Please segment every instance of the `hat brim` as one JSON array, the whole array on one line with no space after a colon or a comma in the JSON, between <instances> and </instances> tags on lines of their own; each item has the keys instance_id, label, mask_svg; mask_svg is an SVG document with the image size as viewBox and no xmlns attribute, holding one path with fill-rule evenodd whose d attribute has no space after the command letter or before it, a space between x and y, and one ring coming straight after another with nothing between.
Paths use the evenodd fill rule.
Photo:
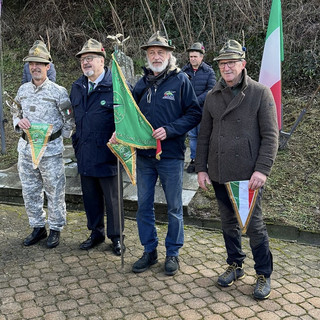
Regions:
<instances>
[{"instance_id":1,"label":"hat brim","mask_svg":"<svg viewBox=\"0 0 320 320\"><path fill-rule=\"evenodd\" d=\"M104 57L105 59L106 57L106 53L105 51L101 51L87 50L82 50L75 55L78 59L82 54L89 53L93 53Z\"/></svg>"},{"instance_id":2,"label":"hat brim","mask_svg":"<svg viewBox=\"0 0 320 320\"><path fill-rule=\"evenodd\" d=\"M245 59L245 54L241 55L233 53L223 53L225 54L221 54L217 57L213 59L214 61L225 60L236 60Z\"/></svg>"},{"instance_id":3,"label":"hat brim","mask_svg":"<svg viewBox=\"0 0 320 320\"><path fill-rule=\"evenodd\" d=\"M185 51L190 52L198 52L204 54L205 52L203 50L199 49L190 49L192 48L188 49Z\"/></svg>"},{"instance_id":4,"label":"hat brim","mask_svg":"<svg viewBox=\"0 0 320 320\"><path fill-rule=\"evenodd\" d=\"M36 62L45 63L49 63L52 62L48 59L46 59L36 56L37 57L30 56L28 56L24 58L23 61L26 62Z\"/></svg>"},{"instance_id":5,"label":"hat brim","mask_svg":"<svg viewBox=\"0 0 320 320\"><path fill-rule=\"evenodd\" d=\"M171 51L175 50L175 46L163 45L162 43L158 42L153 42L155 43L147 44L140 46L140 47L142 50L146 50L151 47L161 47Z\"/></svg>"}]
</instances>

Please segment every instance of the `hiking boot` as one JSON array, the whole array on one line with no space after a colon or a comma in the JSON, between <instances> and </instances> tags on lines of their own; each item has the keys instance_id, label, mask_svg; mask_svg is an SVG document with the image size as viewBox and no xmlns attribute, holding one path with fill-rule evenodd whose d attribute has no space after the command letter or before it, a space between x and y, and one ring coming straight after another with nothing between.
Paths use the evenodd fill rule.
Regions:
<instances>
[{"instance_id":1,"label":"hiking boot","mask_svg":"<svg viewBox=\"0 0 320 320\"><path fill-rule=\"evenodd\" d=\"M152 265L156 264L158 261L157 251L155 248L155 250L149 253L148 252L144 252L141 258L134 263L132 269L132 271L136 273L140 273L145 271Z\"/></svg>"},{"instance_id":2,"label":"hiking boot","mask_svg":"<svg viewBox=\"0 0 320 320\"><path fill-rule=\"evenodd\" d=\"M263 300L269 298L271 290L270 282L271 282L270 278L271 277L267 278L263 275L257 275L257 279L253 294L255 299Z\"/></svg>"},{"instance_id":3,"label":"hiking boot","mask_svg":"<svg viewBox=\"0 0 320 320\"><path fill-rule=\"evenodd\" d=\"M220 286L225 287L231 286L237 279L241 279L244 278L244 270L242 267L238 266L238 264L234 262L232 265L229 265L224 273L218 277L218 281L217 282Z\"/></svg>"},{"instance_id":4,"label":"hiking boot","mask_svg":"<svg viewBox=\"0 0 320 320\"><path fill-rule=\"evenodd\" d=\"M179 267L179 258L175 256L167 256L165 262L165 274L171 276L175 274L178 271Z\"/></svg>"},{"instance_id":5,"label":"hiking boot","mask_svg":"<svg viewBox=\"0 0 320 320\"><path fill-rule=\"evenodd\" d=\"M187 168L187 173L194 173L195 171L195 162L192 158Z\"/></svg>"}]
</instances>

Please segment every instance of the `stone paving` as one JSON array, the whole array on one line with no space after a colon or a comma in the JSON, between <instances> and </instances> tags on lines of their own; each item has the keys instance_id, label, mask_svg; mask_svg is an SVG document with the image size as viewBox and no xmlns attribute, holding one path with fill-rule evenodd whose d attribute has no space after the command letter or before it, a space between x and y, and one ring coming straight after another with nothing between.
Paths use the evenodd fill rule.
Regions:
<instances>
[{"instance_id":1,"label":"stone paving","mask_svg":"<svg viewBox=\"0 0 320 320\"><path fill-rule=\"evenodd\" d=\"M160 243L158 249L160 262L142 274L135 274L130 271L133 263L144 252L138 240L136 221L127 218L125 222L125 243L127 247L124 257L124 266L121 265L121 258L113 255L108 241L89 251L78 250L79 245L88 235L84 212L68 212L68 224L63 231L60 245L53 249L46 249L44 240L32 247L23 247L22 240L31 232L23 206L10 206L0 204L0 256L0 320L17 320L26 319L39 320L88 319L92 320L105 319L111 320L116 319L136 320L153 319L191 319L262 319L320 319L320 251L317 247L271 239L271 248L274 258L274 272L272 278L272 286L273 290L269 299L264 301L255 301L252 296L253 286L255 282L252 257L250 252L247 238L243 238L244 250L248 255L245 265L246 277L228 288L220 288L216 283L217 275L225 270L225 250L221 233L192 227L185 227L185 244L180 253L181 269L174 277L164 276L163 265L165 257L164 240L167 225L157 224Z\"/></svg>"}]
</instances>

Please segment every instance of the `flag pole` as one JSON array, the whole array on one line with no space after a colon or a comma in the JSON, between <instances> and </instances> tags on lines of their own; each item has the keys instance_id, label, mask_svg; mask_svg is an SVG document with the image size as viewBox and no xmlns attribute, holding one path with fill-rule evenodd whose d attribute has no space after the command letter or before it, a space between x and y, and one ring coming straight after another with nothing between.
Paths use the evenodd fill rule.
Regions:
<instances>
[{"instance_id":1,"label":"flag pole","mask_svg":"<svg viewBox=\"0 0 320 320\"><path fill-rule=\"evenodd\" d=\"M2 0L0 0L0 125L1 145L1 154L6 154L6 147L5 134L5 130L4 125L6 121L4 118L3 105L2 93L3 79L3 64L2 45L2 35L1 24L2 20L1 16L2 6Z\"/></svg>"},{"instance_id":2,"label":"flag pole","mask_svg":"<svg viewBox=\"0 0 320 320\"><path fill-rule=\"evenodd\" d=\"M121 267L123 270L124 266L124 259L123 240L122 221L122 215L121 196L121 181L120 162L117 156L117 167L118 193L118 209L119 219L120 237L121 256Z\"/></svg>"}]
</instances>

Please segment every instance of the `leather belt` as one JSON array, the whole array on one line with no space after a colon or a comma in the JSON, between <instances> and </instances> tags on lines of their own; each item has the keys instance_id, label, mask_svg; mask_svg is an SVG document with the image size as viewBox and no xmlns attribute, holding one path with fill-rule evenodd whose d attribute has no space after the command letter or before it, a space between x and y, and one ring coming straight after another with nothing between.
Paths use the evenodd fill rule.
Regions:
<instances>
[{"instance_id":1,"label":"leather belt","mask_svg":"<svg viewBox=\"0 0 320 320\"><path fill-rule=\"evenodd\" d=\"M62 131L61 129L56 132L52 134L51 135L48 140L51 141L55 140L56 139L61 136ZM25 132L23 132L21 137L25 140L28 141L28 140L27 136Z\"/></svg>"}]
</instances>

